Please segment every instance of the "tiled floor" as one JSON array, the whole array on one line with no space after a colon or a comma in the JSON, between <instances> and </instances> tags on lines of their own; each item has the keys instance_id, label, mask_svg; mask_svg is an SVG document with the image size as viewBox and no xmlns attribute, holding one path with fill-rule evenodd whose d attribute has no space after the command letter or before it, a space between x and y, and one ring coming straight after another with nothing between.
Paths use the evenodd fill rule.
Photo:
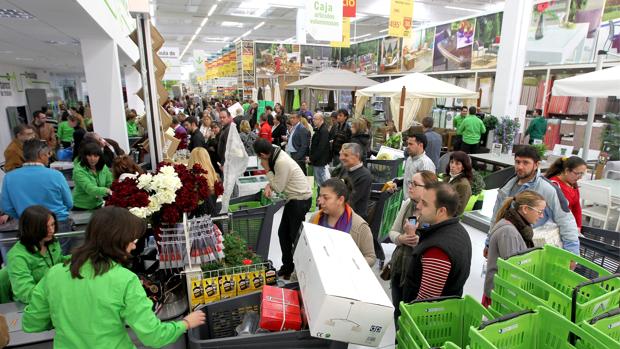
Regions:
<instances>
[{"instance_id":1,"label":"tiled floor","mask_svg":"<svg viewBox=\"0 0 620 349\"><path fill-rule=\"evenodd\" d=\"M486 234L468 225L464 225L470 236L472 244L472 260L469 278L465 284L464 293L470 295L476 299L481 299L483 291L484 277L481 273L485 260L482 255ZM275 268L281 267L281 253L278 240L277 233L282 214L283 208L274 216L269 255L269 259L273 261ZM394 344L395 332L394 326L391 326L388 330L378 348L384 349L395 348ZM378 262L373 269L389 298L391 294L389 287L389 282L381 280L378 276L379 272ZM386 261L390 260L395 245L391 244L382 244L386 255ZM368 348L368 347L350 344L349 349Z\"/></svg>"}]
</instances>

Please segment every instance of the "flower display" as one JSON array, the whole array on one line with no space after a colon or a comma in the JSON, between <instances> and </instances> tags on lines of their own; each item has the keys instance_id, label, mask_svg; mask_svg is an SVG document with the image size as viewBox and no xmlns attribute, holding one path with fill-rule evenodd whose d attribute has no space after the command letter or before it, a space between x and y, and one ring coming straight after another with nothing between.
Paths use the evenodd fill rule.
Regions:
<instances>
[{"instance_id":1,"label":"flower display","mask_svg":"<svg viewBox=\"0 0 620 349\"><path fill-rule=\"evenodd\" d=\"M516 135L519 129L520 125L518 120L505 116L500 119L498 124L495 130L495 135L494 139L495 143L500 143L506 146L514 144L513 143Z\"/></svg>"}]
</instances>

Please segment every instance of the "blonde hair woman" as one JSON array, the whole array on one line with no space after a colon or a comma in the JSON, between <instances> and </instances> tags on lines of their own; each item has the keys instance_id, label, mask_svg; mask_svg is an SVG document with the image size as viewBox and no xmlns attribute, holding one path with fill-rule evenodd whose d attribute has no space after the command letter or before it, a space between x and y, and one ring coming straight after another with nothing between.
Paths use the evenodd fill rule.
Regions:
<instances>
[{"instance_id":1,"label":"blonde hair woman","mask_svg":"<svg viewBox=\"0 0 620 349\"><path fill-rule=\"evenodd\" d=\"M188 167L192 168L194 164L200 164L202 168L208 172L204 176L207 180L208 185L211 193L215 193L214 188L214 184L219 180L217 173L214 168L209 154L205 148L201 147L196 147L191 151L188 163Z\"/></svg>"}]
</instances>

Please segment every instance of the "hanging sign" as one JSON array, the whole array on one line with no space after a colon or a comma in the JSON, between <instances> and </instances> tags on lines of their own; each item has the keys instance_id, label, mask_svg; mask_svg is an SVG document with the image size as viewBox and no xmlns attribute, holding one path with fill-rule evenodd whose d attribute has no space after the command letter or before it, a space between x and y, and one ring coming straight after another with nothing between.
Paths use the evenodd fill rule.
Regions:
<instances>
[{"instance_id":1,"label":"hanging sign","mask_svg":"<svg viewBox=\"0 0 620 349\"><path fill-rule=\"evenodd\" d=\"M347 17L352 18L356 17L356 4L357 0L343 0L343 17Z\"/></svg>"},{"instance_id":2,"label":"hanging sign","mask_svg":"<svg viewBox=\"0 0 620 349\"><path fill-rule=\"evenodd\" d=\"M326 41L338 41L342 39L342 26L343 4L342 0L306 0L305 5L307 20L307 31L315 40Z\"/></svg>"},{"instance_id":3,"label":"hanging sign","mask_svg":"<svg viewBox=\"0 0 620 349\"><path fill-rule=\"evenodd\" d=\"M413 20L413 0L391 0L390 15L388 27L388 35L395 37L410 37Z\"/></svg>"},{"instance_id":4,"label":"hanging sign","mask_svg":"<svg viewBox=\"0 0 620 349\"><path fill-rule=\"evenodd\" d=\"M342 23L342 37L341 41L331 41L330 44L331 47L343 47L347 48L350 47L350 18L349 18L344 17Z\"/></svg>"}]
</instances>

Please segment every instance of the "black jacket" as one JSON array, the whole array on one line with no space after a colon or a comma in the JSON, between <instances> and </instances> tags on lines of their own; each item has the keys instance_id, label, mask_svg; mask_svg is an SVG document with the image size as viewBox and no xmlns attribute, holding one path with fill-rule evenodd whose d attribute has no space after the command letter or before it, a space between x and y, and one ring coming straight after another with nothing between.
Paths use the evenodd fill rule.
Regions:
<instances>
[{"instance_id":1,"label":"black jacket","mask_svg":"<svg viewBox=\"0 0 620 349\"><path fill-rule=\"evenodd\" d=\"M431 226L427 228L422 228L418 229L420 239L418 245L413 249L410 263L405 281L403 301L408 303L416 299L420 288L423 269L422 264L422 257L426 250L432 247L437 247L444 251L450 258L451 268L447 279L441 294L441 296L462 296L464 284L468 278L470 271L472 252L471 241L467 231L459 222L459 218L452 218L442 222Z\"/></svg>"},{"instance_id":2,"label":"black jacket","mask_svg":"<svg viewBox=\"0 0 620 349\"><path fill-rule=\"evenodd\" d=\"M340 174L340 178L348 177L353 187L353 190L348 201L354 212L361 216L366 222L368 218L368 204L370 196L372 180L372 176L370 170L366 167L362 165L361 167L351 172L343 168Z\"/></svg>"},{"instance_id":3,"label":"black jacket","mask_svg":"<svg viewBox=\"0 0 620 349\"><path fill-rule=\"evenodd\" d=\"M324 166L329 163L331 158L330 154L329 133L325 124L322 124L319 128L315 128L314 133L312 137L310 149L310 161L311 165L316 166Z\"/></svg>"},{"instance_id":4,"label":"black jacket","mask_svg":"<svg viewBox=\"0 0 620 349\"><path fill-rule=\"evenodd\" d=\"M188 150L191 152L194 148L199 147L205 147L205 141L204 137L202 133L199 129L196 129L191 135L189 144L188 145Z\"/></svg>"},{"instance_id":5,"label":"black jacket","mask_svg":"<svg viewBox=\"0 0 620 349\"><path fill-rule=\"evenodd\" d=\"M223 126L220 133L217 148L217 152L219 160L219 162L223 165L225 162L226 146L231 124L228 124Z\"/></svg>"},{"instance_id":6,"label":"black jacket","mask_svg":"<svg viewBox=\"0 0 620 349\"><path fill-rule=\"evenodd\" d=\"M303 160L305 157L309 155L309 149L310 133L302 124L298 124L292 136L289 140L297 151L289 155L295 160L299 161Z\"/></svg>"},{"instance_id":7,"label":"black jacket","mask_svg":"<svg viewBox=\"0 0 620 349\"><path fill-rule=\"evenodd\" d=\"M370 135L366 134L356 134L351 137L350 142L351 143L356 143L360 145L362 149L362 158L361 156L362 161L366 161L367 155L370 151Z\"/></svg>"},{"instance_id":8,"label":"black jacket","mask_svg":"<svg viewBox=\"0 0 620 349\"><path fill-rule=\"evenodd\" d=\"M286 135L287 130L285 125L282 123L272 129L272 144L279 146L281 146L282 141L283 143L282 136Z\"/></svg>"},{"instance_id":9,"label":"black jacket","mask_svg":"<svg viewBox=\"0 0 620 349\"><path fill-rule=\"evenodd\" d=\"M333 157L338 157L341 149L342 145L349 142L351 138L351 130L349 125L346 121L342 126L337 123L333 125L330 131L330 140L332 141L331 152Z\"/></svg>"}]
</instances>

